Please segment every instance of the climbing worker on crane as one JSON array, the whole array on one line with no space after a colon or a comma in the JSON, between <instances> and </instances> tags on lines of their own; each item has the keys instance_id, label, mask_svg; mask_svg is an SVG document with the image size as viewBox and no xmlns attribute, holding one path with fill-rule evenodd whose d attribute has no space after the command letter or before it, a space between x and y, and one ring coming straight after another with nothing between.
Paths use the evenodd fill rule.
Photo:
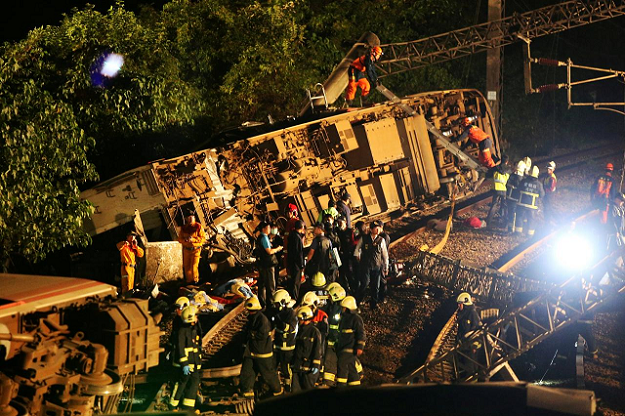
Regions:
<instances>
[{"instance_id":1,"label":"climbing worker on crane","mask_svg":"<svg viewBox=\"0 0 625 416\"><path fill-rule=\"evenodd\" d=\"M365 98L368 96L372 85L377 86L379 82L376 70L374 65L380 58L383 54L382 49L378 46L374 46L368 50L366 54L358 58L352 62L348 70L349 83L346 92L346 103L351 107L358 88L361 88L361 97Z\"/></svg>"},{"instance_id":2,"label":"climbing worker on crane","mask_svg":"<svg viewBox=\"0 0 625 416\"><path fill-rule=\"evenodd\" d=\"M363 321L359 314L355 298L351 296L347 296L341 302L342 312L338 332L338 339L335 344L335 348L338 359L338 367L336 377L336 381L338 388L347 385L353 386L359 385L362 373L362 366L358 358L363 353L366 341L366 335Z\"/></svg>"},{"instance_id":3,"label":"climbing worker on crane","mask_svg":"<svg viewBox=\"0 0 625 416\"><path fill-rule=\"evenodd\" d=\"M277 372L273 357L273 351L271 335L271 326L269 320L261 311L262 308L258 297L253 297L245 301L245 308L249 311L249 316L245 332L246 336L245 352L244 352L240 375L240 387L243 397L250 398L254 398L254 393L253 388L256 380L257 374L260 374L264 380L269 386L275 396L282 394L283 392Z\"/></svg>"},{"instance_id":4,"label":"climbing worker on crane","mask_svg":"<svg viewBox=\"0 0 625 416\"><path fill-rule=\"evenodd\" d=\"M122 294L126 293L134 289L134 280L136 268L136 257L144 257L144 250L138 246L136 235L138 235L132 231L126 235L126 240L119 242L116 246L120 253L121 261L121 290Z\"/></svg>"},{"instance_id":5,"label":"climbing worker on crane","mask_svg":"<svg viewBox=\"0 0 625 416\"><path fill-rule=\"evenodd\" d=\"M495 212L495 207L498 205L497 211L500 217L500 218L507 219L507 206L506 202L507 184L510 174L508 170L508 155L503 155L500 164L496 166L493 172L493 195L486 221L489 226Z\"/></svg>"},{"instance_id":6,"label":"climbing worker on crane","mask_svg":"<svg viewBox=\"0 0 625 416\"><path fill-rule=\"evenodd\" d=\"M605 173L596 178L591 189L591 202L594 207L600 211L600 224L607 224L609 209L616 194L612 173L614 169L614 165L611 163L607 163L605 169Z\"/></svg>"},{"instance_id":7,"label":"climbing worker on crane","mask_svg":"<svg viewBox=\"0 0 625 416\"><path fill-rule=\"evenodd\" d=\"M175 354L174 357L173 366L179 369L180 373L177 381L173 389L169 405L172 410L178 408L189 411L193 411L195 407L197 398L200 380L200 372L202 360L201 354L202 348L201 341L202 335L197 324L197 316L198 310L195 305L189 304L182 310L180 317L181 319L181 324L176 333L176 342L174 350Z\"/></svg>"},{"instance_id":8,"label":"climbing worker on crane","mask_svg":"<svg viewBox=\"0 0 625 416\"><path fill-rule=\"evenodd\" d=\"M202 248L206 241L206 235L203 227L196 219L195 214L189 213L185 219L185 224L181 227L178 240L183 246L183 266L186 282L188 284L199 283L199 270L198 268L200 260Z\"/></svg>"},{"instance_id":9,"label":"climbing worker on crane","mask_svg":"<svg viewBox=\"0 0 625 416\"><path fill-rule=\"evenodd\" d=\"M554 216L554 206L553 208L555 194L557 187L557 178L554 172L556 167L555 161L551 161L546 165L547 173L543 176L542 182L545 194L543 202L543 210L545 221L548 225L553 220Z\"/></svg>"},{"instance_id":10,"label":"climbing worker on crane","mask_svg":"<svg viewBox=\"0 0 625 416\"><path fill-rule=\"evenodd\" d=\"M458 344L461 344L475 332L482 324L480 317L473 303L471 295L466 292L462 292L457 298L457 322L458 326L456 339ZM477 350L482 346L479 340L474 340L463 352L466 357L462 363L465 369L469 373L473 373L477 368L475 361L477 357Z\"/></svg>"},{"instance_id":11,"label":"climbing worker on crane","mask_svg":"<svg viewBox=\"0 0 625 416\"><path fill-rule=\"evenodd\" d=\"M519 187L525 175L525 162L522 160L517 163L515 170L512 175L510 175L506 184L506 203L508 211L507 215L508 231L510 233L514 232L516 220L516 205L519 199Z\"/></svg>"},{"instance_id":12,"label":"climbing worker on crane","mask_svg":"<svg viewBox=\"0 0 625 416\"><path fill-rule=\"evenodd\" d=\"M295 392L313 389L319 377L321 366L322 347L321 334L313 322L314 313L309 306L304 306L298 309L297 316L299 323L299 328L295 342L295 348L293 360L293 378L292 391Z\"/></svg>"},{"instance_id":13,"label":"climbing worker on crane","mask_svg":"<svg viewBox=\"0 0 625 416\"><path fill-rule=\"evenodd\" d=\"M542 183L538 180L539 170L538 166L533 166L529 177L526 177L521 183L519 187L519 200L516 207L516 219L514 232L521 233L526 229L529 237L533 236L535 231L535 217L538 210L538 201L543 198L545 194ZM527 222L526 228L523 222Z\"/></svg>"},{"instance_id":14,"label":"climbing worker on crane","mask_svg":"<svg viewBox=\"0 0 625 416\"><path fill-rule=\"evenodd\" d=\"M477 126L471 123L471 117L463 117L460 122L463 132L451 141L456 142L461 141L468 138L471 143L478 145L479 149L479 160L482 165L488 168L492 168L496 166L492 156L492 150L493 143L489 135ZM464 148L469 144L467 143L461 147Z\"/></svg>"}]
</instances>

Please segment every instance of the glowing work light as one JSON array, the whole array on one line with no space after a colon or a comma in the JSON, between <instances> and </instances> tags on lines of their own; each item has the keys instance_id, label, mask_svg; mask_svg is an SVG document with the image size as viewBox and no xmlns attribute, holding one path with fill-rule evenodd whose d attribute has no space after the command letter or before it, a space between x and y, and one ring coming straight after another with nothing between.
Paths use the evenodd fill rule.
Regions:
<instances>
[{"instance_id":1,"label":"glowing work light","mask_svg":"<svg viewBox=\"0 0 625 416\"><path fill-rule=\"evenodd\" d=\"M555 253L557 260L561 267L571 270L574 270L584 268L590 265L594 252L591 243L585 238L577 234L568 234L559 239L556 246Z\"/></svg>"}]
</instances>

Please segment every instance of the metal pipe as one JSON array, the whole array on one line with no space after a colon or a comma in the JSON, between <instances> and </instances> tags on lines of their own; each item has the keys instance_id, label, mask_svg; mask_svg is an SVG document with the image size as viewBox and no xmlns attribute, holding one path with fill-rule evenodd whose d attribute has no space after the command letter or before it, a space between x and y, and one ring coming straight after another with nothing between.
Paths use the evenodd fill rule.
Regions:
<instances>
[{"instance_id":1,"label":"metal pipe","mask_svg":"<svg viewBox=\"0 0 625 416\"><path fill-rule=\"evenodd\" d=\"M579 81L571 82L568 85L573 86L587 83L599 81L607 79L615 78L619 76L618 74L611 74L613 75L608 75L601 77L588 79Z\"/></svg>"},{"instance_id":2,"label":"metal pipe","mask_svg":"<svg viewBox=\"0 0 625 416\"><path fill-rule=\"evenodd\" d=\"M37 338L31 335L21 334L4 333L0 333L0 340L4 341L27 342L34 342Z\"/></svg>"}]
</instances>

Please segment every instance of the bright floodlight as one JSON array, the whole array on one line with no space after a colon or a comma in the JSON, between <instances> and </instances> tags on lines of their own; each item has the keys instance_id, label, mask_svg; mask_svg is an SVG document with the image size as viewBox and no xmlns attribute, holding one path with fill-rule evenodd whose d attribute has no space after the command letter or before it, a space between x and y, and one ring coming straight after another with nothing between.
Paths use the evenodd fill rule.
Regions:
<instances>
[{"instance_id":1,"label":"bright floodlight","mask_svg":"<svg viewBox=\"0 0 625 416\"><path fill-rule=\"evenodd\" d=\"M100 73L104 76L111 78L115 77L120 70L124 63L124 60L122 55L114 53L111 53L104 59Z\"/></svg>"},{"instance_id":2,"label":"bright floodlight","mask_svg":"<svg viewBox=\"0 0 625 416\"><path fill-rule=\"evenodd\" d=\"M593 254L593 250L589 241L581 236L574 234L570 234L561 238L556 246L556 256L561 266L570 270L574 270L587 267L591 262Z\"/></svg>"}]
</instances>

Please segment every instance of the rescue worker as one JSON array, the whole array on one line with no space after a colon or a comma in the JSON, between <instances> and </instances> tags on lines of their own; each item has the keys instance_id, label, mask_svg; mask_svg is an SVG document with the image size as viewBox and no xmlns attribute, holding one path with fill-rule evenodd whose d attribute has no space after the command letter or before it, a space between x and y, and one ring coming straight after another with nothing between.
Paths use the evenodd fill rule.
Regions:
<instances>
[{"instance_id":1,"label":"rescue worker","mask_svg":"<svg viewBox=\"0 0 625 416\"><path fill-rule=\"evenodd\" d=\"M347 228L351 229L351 210L349 206L351 199L351 195L344 191L336 207L338 211L340 216L342 215L345 219Z\"/></svg>"},{"instance_id":2,"label":"rescue worker","mask_svg":"<svg viewBox=\"0 0 625 416\"><path fill-rule=\"evenodd\" d=\"M508 170L508 156L503 154L501 163L494 168L493 173L493 192L492 201L490 205L486 220L486 223L490 225L495 211L495 207L498 206L497 213L499 214L500 218L507 219L507 207L506 202L507 184L510 174Z\"/></svg>"},{"instance_id":3,"label":"rescue worker","mask_svg":"<svg viewBox=\"0 0 625 416\"><path fill-rule=\"evenodd\" d=\"M614 165L611 163L607 163L605 169L605 173L596 178L591 189L591 202L594 207L600 211L600 224L607 224L608 214L610 206L617 191L615 188L612 173L614 169Z\"/></svg>"},{"instance_id":4,"label":"rescue worker","mask_svg":"<svg viewBox=\"0 0 625 416\"><path fill-rule=\"evenodd\" d=\"M323 307L326 303L329 296L326 289L326 285L327 281L322 273L318 272L309 279L304 285L302 289L303 293L313 293L317 296L318 300L317 307Z\"/></svg>"},{"instance_id":5,"label":"rescue worker","mask_svg":"<svg viewBox=\"0 0 625 416\"><path fill-rule=\"evenodd\" d=\"M550 223L554 217L554 198L557 187L557 178L554 172L556 167L555 161L551 161L546 165L547 173L543 178L542 182L545 194L543 202L543 210L545 221L548 223Z\"/></svg>"},{"instance_id":6,"label":"rescue worker","mask_svg":"<svg viewBox=\"0 0 625 416\"><path fill-rule=\"evenodd\" d=\"M472 124L470 117L465 117L461 119L460 126L465 130L460 135L453 139L453 142L461 141L467 138L470 140L461 147L465 149L469 142L478 145L479 151L479 160L482 165L488 168L491 168L495 167L495 161L493 160L491 148L492 148L493 144L490 136L477 126Z\"/></svg>"},{"instance_id":7,"label":"rescue worker","mask_svg":"<svg viewBox=\"0 0 625 416\"><path fill-rule=\"evenodd\" d=\"M310 246L307 258L306 274L309 276L313 276L319 272L325 276L329 276L331 272L331 258L330 260L332 245L328 237L325 236L325 229L322 223L316 223L314 230L315 237Z\"/></svg>"},{"instance_id":8,"label":"rescue worker","mask_svg":"<svg viewBox=\"0 0 625 416\"><path fill-rule=\"evenodd\" d=\"M328 336L328 316L320 307L320 301L318 296L313 292L307 292L303 297L301 306L309 306L313 311L314 316L313 321L315 325L319 330L322 338L322 344L325 345L327 334Z\"/></svg>"},{"instance_id":9,"label":"rescue worker","mask_svg":"<svg viewBox=\"0 0 625 416\"><path fill-rule=\"evenodd\" d=\"M321 334L313 322L314 315L312 309L308 306L303 306L298 310L297 315L299 322L299 328L295 343L295 348L293 360L293 392L313 389L318 379L321 366L321 353L322 349Z\"/></svg>"},{"instance_id":10,"label":"rescue worker","mask_svg":"<svg viewBox=\"0 0 625 416\"><path fill-rule=\"evenodd\" d=\"M116 247L120 253L121 263L121 290L122 294L132 291L134 288L134 282L136 267L136 257L144 257L144 251L137 243L136 233L131 232L126 235L126 240L117 243Z\"/></svg>"},{"instance_id":11,"label":"rescue worker","mask_svg":"<svg viewBox=\"0 0 625 416\"><path fill-rule=\"evenodd\" d=\"M525 178L521 183L519 187L519 200L516 207L516 212L515 233L523 233L525 228L529 237L533 236L535 232L535 217L538 210L538 201L544 197L544 190L542 184L538 179L539 173L539 167L533 166L530 176ZM523 224L527 221L527 225Z\"/></svg>"},{"instance_id":12,"label":"rescue worker","mask_svg":"<svg viewBox=\"0 0 625 416\"><path fill-rule=\"evenodd\" d=\"M183 246L183 266L186 282L188 284L199 283L199 271L198 269L202 248L206 241L206 235L204 229L200 223L196 221L195 215L191 213L185 219L185 224L181 227L178 240Z\"/></svg>"},{"instance_id":13,"label":"rescue worker","mask_svg":"<svg viewBox=\"0 0 625 416\"><path fill-rule=\"evenodd\" d=\"M524 175L526 176L530 175L532 167L532 161L530 157L527 156L523 158L523 162L525 167Z\"/></svg>"},{"instance_id":14,"label":"rescue worker","mask_svg":"<svg viewBox=\"0 0 625 416\"><path fill-rule=\"evenodd\" d=\"M273 295L272 302L275 312L272 318L274 329L275 327L274 344L276 352L276 364L281 373L283 382L286 386L288 392L291 388L292 378L291 364L295 348L295 339L298 329L298 322L296 314L293 308L294 303L287 291L283 289L279 289Z\"/></svg>"},{"instance_id":15,"label":"rescue worker","mask_svg":"<svg viewBox=\"0 0 625 416\"><path fill-rule=\"evenodd\" d=\"M261 311L262 308L258 297L252 297L245 302L245 308L249 311L249 316L246 328L246 342L240 374L240 387L243 397L254 398L254 386L258 373L269 386L274 396L282 394L283 392L273 358L273 353L271 335L271 327L268 319Z\"/></svg>"},{"instance_id":16,"label":"rescue worker","mask_svg":"<svg viewBox=\"0 0 625 416\"><path fill-rule=\"evenodd\" d=\"M376 220L371 223L370 232L364 235L359 241L355 249L354 254L359 263L359 274L361 279L356 297L358 303L362 302L365 296L366 287L370 285L371 303L372 309L377 309L377 304L381 301L380 294L380 284L382 276L387 274L389 262L388 252L385 238L381 235L382 225L380 220Z\"/></svg>"},{"instance_id":17,"label":"rescue worker","mask_svg":"<svg viewBox=\"0 0 625 416\"><path fill-rule=\"evenodd\" d=\"M351 64L348 70L348 75L349 81L346 92L346 98L347 105L351 107L358 88L361 88L361 97L366 98L369 94L371 87L371 83L375 86L380 85L375 67L375 63L379 60L383 53L379 46L374 46L368 50L366 54L354 60Z\"/></svg>"},{"instance_id":18,"label":"rescue worker","mask_svg":"<svg viewBox=\"0 0 625 416\"><path fill-rule=\"evenodd\" d=\"M457 334L457 343L460 344L467 338L471 336L476 330L483 325L469 293L463 292L457 298L458 309L457 312L457 321L458 325ZM478 368L475 362L477 359L477 351L481 346L480 342L475 340L464 353L469 358L464 360L465 368L468 373L473 373Z\"/></svg>"},{"instance_id":19,"label":"rescue worker","mask_svg":"<svg viewBox=\"0 0 625 416\"><path fill-rule=\"evenodd\" d=\"M328 323L329 329L324 354L323 381L326 386L335 386L335 380L338 367L338 360L335 348L335 345L339 337L339 327L342 311L341 302L346 296L346 290L337 283L331 283L327 289L330 297L328 303L325 308L325 311L328 316Z\"/></svg>"},{"instance_id":20,"label":"rescue worker","mask_svg":"<svg viewBox=\"0 0 625 416\"><path fill-rule=\"evenodd\" d=\"M257 240L257 252L259 257L258 264L259 275L258 286L258 296L262 305L266 305L267 299L271 298L276 286L274 268L279 265L276 254L282 250L282 246L272 247L269 237L271 226L268 222L262 222L259 227L260 233Z\"/></svg>"},{"instance_id":21,"label":"rescue worker","mask_svg":"<svg viewBox=\"0 0 625 416\"><path fill-rule=\"evenodd\" d=\"M304 238L306 230L304 222L300 220L297 220L288 240L288 250L286 255L287 263L287 270L288 278L287 287L290 294L293 299L297 300L299 296L300 287L303 276L306 263L304 253Z\"/></svg>"},{"instance_id":22,"label":"rescue worker","mask_svg":"<svg viewBox=\"0 0 625 416\"><path fill-rule=\"evenodd\" d=\"M336 206L335 201L333 200L329 200L328 205L328 207L320 212L317 221L319 223L323 223L326 216L326 215L330 215L334 221L339 215L339 213L335 206Z\"/></svg>"},{"instance_id":23,"label":"rescue worker","mask_svg":"<svg viewBox=\"0 0 625 416\"><path fill-rule=\"evenodd\" d=\"M197 325L197 306L190 304L183 309L181 313L181 324L177 331L176 338L175 352L173 366L180 370L178 380L174 386L171 396L170 403L171 410L178 408L185 410L191 411L195 408L200 379L201 359L202 346L201 341L202 336Z\"/></svg>"},{"instance_id":24,"label":"rescue worker","mask_svg":"<svg viewBox=\"0 0 625 416\"><path fill-rule=\"evenodd\" d=\"M356 244L353 230L347 226L347 221L345 217L340 216L337 222L338 223L337 232L340 242L339 252L342 263L341 267L339 269L339 277L338 282L347 290L349 290L352 279L353 272L353 255Z\"/></svg>"},{"instance_id":25,"label":"rescue worker","mask_svg":"<svg viewBox=\"0 0 625 416\"><path fill-rule=\"evenodd\" d=\"M341 302L342 312L339 327L338 339L335 344L335 349L337 354L338 362L336 381L338 387L348 385L352 386L359 385L362 373L362 366L358 358L363 354L366 341L366 336L363 321L357 311L356 299L351 296L347 296Z\"/></svg>"},{"instance_id":26,"label":"rescue worker","mask_svg":"<svg viewBox=\"0 0 625 416\"><path fill-rule=\"evenodd\" d=\"M358 300L359 293L366 291L366 287L362 288L362 283L360 262L357 259L355 250L359 242L362 238L368 231L365 222L360 220L355 223L354 234L354 248L351 252L354 254L354 258L352 260L352 272L351 279L348 286L349 288L349 294L357 298Z\"/></svg>"},{"instance_id":27,"label":"rescue worker","mask_svg":"<svg viewBox=\"0 0 625 416\"><path fill-rule=\"evenodd\" d=\"M525 164L523 161L519 161L513 174L509 178L506 184L506 201L508 212L508 232L512 233L514 231L516 220L516 205L519 200L519 188L525 174Z\"/></svg>"}]
</instances>

